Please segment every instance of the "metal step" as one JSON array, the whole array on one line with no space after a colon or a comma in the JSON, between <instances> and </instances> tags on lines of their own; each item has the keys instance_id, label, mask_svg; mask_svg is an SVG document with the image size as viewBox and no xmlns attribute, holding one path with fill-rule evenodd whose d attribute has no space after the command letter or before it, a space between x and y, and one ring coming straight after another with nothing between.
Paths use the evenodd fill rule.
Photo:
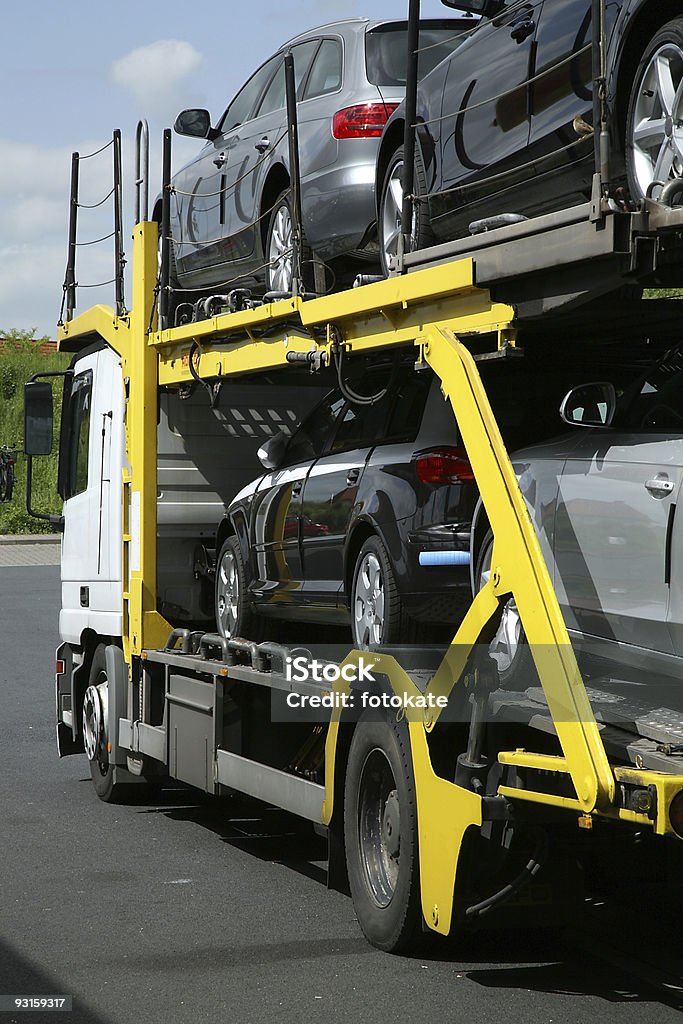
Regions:
<instances>
[{"instance_id":1,"label":"metal step","mask_svg":"<svg viewBox=\"0 0 683 1024\"><path fill-rule=\"evenodd\" d=\"M298 815L312 822L323 824L323 805L326 787L219 748L216 752L216 782L245 794L272 804Z\"/></svg>"}]
</instances>

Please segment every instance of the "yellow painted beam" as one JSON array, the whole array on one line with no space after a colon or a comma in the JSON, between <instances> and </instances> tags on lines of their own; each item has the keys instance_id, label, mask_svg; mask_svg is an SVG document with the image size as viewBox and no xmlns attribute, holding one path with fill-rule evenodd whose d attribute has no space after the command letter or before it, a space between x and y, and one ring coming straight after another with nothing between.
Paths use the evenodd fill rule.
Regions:
<instances>
[{"instance_id":1,"label":"yellow painted beam","mask_svg":"<svg viewBox=\"0 0 683 1024\"><path fill-rule=\"evenodd\" d=\"M126 401L126 444L130 473L125 473L124 500L128 504L124 511L125 532L133 539L125 544L124 569L124 588L130 596L124 607L124 620L127 625L124 647L127 660L140 654L144 648L162 647L172 628L156 610L157 547L157 453L158 371L156 351L148 345L149 328L154 326L154 291L157 273L157 226L152 221L136 225L133 234L133 285L129 343L123 347L122 360L123 377L128 381Z\"/></svg>"},{"instance_id":2,"label":"yellow painted beam","mask_svg":"<svg viewBox=\"0 0 683 1024\"><path fill-rule=\"evenodd\" d=\"M615 782L537 538L487 396L471 354L457 339L453 332L431 326L420 340L424 356L442 382L443 391L451 404L495 538L490 579L495 594L501 600L514 596L581 808L587 811L613 804ZM467 617L454 637L454 644L472 645L478 638Z\"/></svg>"}]
</instances>

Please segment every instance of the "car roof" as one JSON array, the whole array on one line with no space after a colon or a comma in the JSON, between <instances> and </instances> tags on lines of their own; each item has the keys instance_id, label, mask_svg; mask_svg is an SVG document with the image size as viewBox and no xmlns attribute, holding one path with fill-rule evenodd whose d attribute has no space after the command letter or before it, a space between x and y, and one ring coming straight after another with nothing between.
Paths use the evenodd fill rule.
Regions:
<instances>
[{"instance_id":1,"label":"car roof","mask_svg":"<svg viewBox=\"0 0 683 1024\"><path fill-rule=\"evenodd\" d=\"M282 44L281 49L291 45L298 41L324 32L346 27L355 26L359 28L363 27L367 30L373 30L384 25L407 25L406 18L395 18L373 19L361 16L330 22L299 33ZM422 18L420 22L443 22L448 21L459 22L467 20L462 16L451 18Z\"/></svg>"}]
</instances>

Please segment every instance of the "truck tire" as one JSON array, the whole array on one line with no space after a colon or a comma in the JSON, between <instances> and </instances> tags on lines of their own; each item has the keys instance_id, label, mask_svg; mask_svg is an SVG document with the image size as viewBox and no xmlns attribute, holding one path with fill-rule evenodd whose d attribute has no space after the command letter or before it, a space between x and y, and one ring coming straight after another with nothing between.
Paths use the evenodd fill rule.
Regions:
<instances>
[{"instance_id":1,"label":"truck tire","mask_svg":"<svg viewBox=\"0 0 683 1024\"><path fill-rule=\"evenodd\" d=\"M108 737L108 703L105 646L100 644L93 653L88 684L83 701L83 734L86 753L88 757L91 776L96 793L101 800L107 803L123 802L130 794L131 787L114 781L114 766L110 764L107 747Z\"/></svg>"},{"instance_id":2,"label":"truck tire","mask_svg":"<svg viewBox=\"0 0 683 1024\"><path fill-rule=\"evenodd\" d=\"M404 952L414 946L422 933L419 875L417 809L408 731L405 721L378 719L365 715L359 721L352 740L347 767L344 798L344 838L349 884L358 921L368 941L378 948L388 952Z\"/></svg>"}]
</instances>

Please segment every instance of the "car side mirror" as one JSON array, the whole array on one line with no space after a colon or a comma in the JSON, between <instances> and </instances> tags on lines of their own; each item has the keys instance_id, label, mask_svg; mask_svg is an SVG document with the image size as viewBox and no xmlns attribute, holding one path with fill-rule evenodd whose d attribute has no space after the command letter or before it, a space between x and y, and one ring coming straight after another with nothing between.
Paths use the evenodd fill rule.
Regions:
<instances>
[{"instance_id":1,"label":"car side mirror","mask_svg":"<svg viewBox=\"0 0 683 1024\"><path fill-rule=\"evenodd\" d=\"M198 138L205 138L211 140L217 136L219 132L211 126L211 118L208 110L200 108L184 110L178 115L174 124L174 131L180 135Z\"/></svg>"},{"instance_id":2,"label":"car side mirror","mask_svg":"<svg viewBox=\"0 0 683 1024\"><path fill-rule=\"evenodd\" d=\"M560 415L563 421L571 426L606 427L611 425L616 410L617 402L615 387L610 382L595 382L578 386L570 390L563 400L560 407Z\"/></svg>"},{"instance_id":3,"label":"car side mirror","mask_svg":"<svg viewBox=\"0 0 683 1024\"><path fill-rule=\"evenodd\" d=\"M53 427L53 395L51 383L32 381L24 385L24 453L30 456L49 455L52 449Z\"/></svg>"},{"instance_id":4,"label":"car side mirror","mask_svg":"<svg viewBox=\"0 0 683 1024\"><path fill-rule=\"evenodd\" d=\"M281 465L284 458L289 438L282 430L268 439L257 451L257 456L265 469L271 470L276 469Z\"/></svg>"}]
</instances>

